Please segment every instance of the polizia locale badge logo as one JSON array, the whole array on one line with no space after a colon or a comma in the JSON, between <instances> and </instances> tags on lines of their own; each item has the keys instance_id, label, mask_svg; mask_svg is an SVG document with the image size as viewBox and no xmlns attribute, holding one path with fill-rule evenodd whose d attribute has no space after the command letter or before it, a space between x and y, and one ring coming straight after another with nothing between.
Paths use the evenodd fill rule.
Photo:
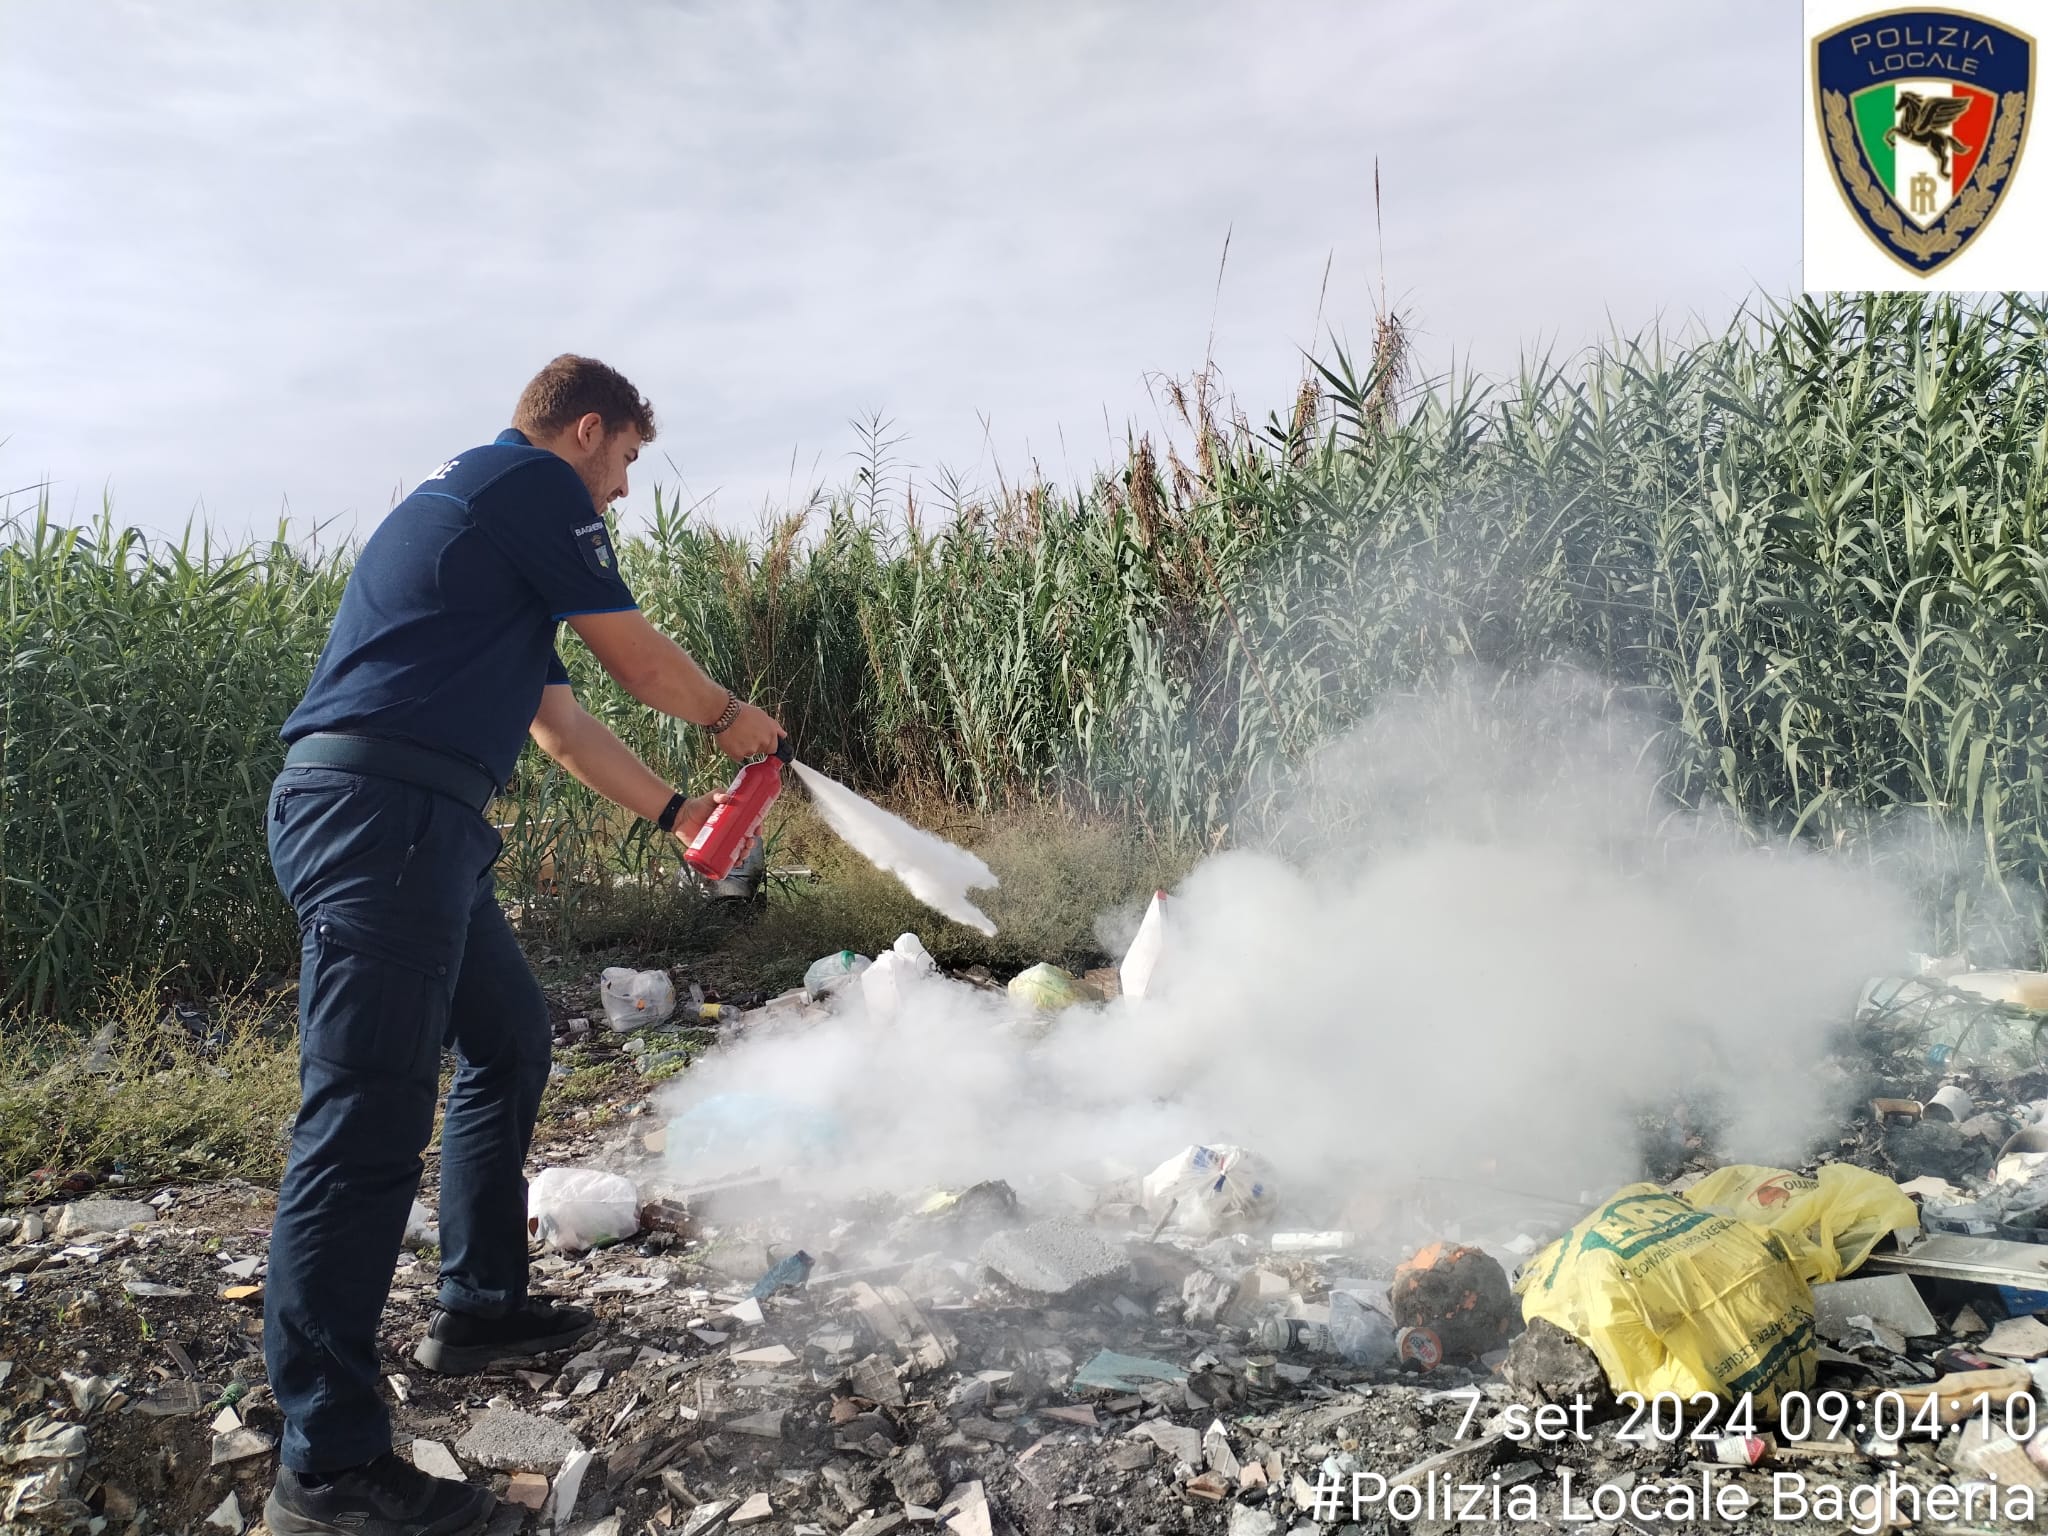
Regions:
<instances>
[{"instance_id":1,"label":"polizia locale badge logo","mask_svg":"<svg viewBox=\"0 0 2048 1536\"><path fill-rule=\"evenodd\" d=\"M1983 232L2014 183L2029 126L2035 55L2034 38L1988 18L1960 11L1912 9L1881 12L1848 23L1814 39L1815 103L1826 162L1852 216L1885 254L1916 275L1928 275L1956 256Z\"/></svg>"}]
</instances>

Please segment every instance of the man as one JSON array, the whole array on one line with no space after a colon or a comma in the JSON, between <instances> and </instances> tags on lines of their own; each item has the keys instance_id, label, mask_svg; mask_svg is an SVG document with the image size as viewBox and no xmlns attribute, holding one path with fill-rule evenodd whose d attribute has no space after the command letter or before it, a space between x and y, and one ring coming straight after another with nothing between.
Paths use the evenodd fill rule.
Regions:
<instances>
[{"instance_id":1,"label":"man","mask_svg":"<svg viewBox=\"0 0 2048 1536\"><path fill-rule=\"evenodd\" d=\"M483 815L528 738L590 788L688 842L722 796L682 797L576 702L554 643L564 622L637 701L705 728L734 759L775 751L783 733L771 717L714 682L643 617L620 574L604 516L654 427L650 406L620 374L593 359L565 355L548 364L519 397L512 430L443 464L394 509L361 549L306 695L281 731L290 748L268 805L271 862L303 931L300 996L302 1102L272 1234L264 1335L271 1388L286 1419L279 1474L265 1514L273 1535L446 1536L481 1529L494 1505L487 1489L426 1476L393 1454L374 1339L432 1128L443 1046L459 1058L442 1128L440 1167L441 1282L436 1315L414 1358L428 1370L461 1373L570 1346L594 1324L592 1314L528 1296L524 1162L550 1060L546 1003L495 900L491 870L501 842Z\"/></svg>"}]
</instances>

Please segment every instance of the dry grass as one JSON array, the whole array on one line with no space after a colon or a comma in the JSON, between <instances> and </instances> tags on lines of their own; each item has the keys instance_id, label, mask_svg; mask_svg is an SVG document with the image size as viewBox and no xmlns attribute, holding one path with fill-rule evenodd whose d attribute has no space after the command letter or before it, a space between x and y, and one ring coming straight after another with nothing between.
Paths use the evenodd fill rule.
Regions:
<instances>
[{"instance_id":1,"label":"dry grass","mask_svg":"<svg viewBox=\"0 0 2048 1536\"><path fill-rule=\"evenodd\" d=\"M0 1183L13 1183L43 1167L123 1174L131 1181L241 1177L272 1181L281 1173L289 1123L297 1108L298 1088L291 994L270 1003L248 995L221 999L212 1009L211 1044L202 1043L169 1016L153 990L125 987L114 992L100 1022L112 1031L103 1071L95 1071L76 1034L16 1021L0 1033Z\"/></svg>"}]
</instances>

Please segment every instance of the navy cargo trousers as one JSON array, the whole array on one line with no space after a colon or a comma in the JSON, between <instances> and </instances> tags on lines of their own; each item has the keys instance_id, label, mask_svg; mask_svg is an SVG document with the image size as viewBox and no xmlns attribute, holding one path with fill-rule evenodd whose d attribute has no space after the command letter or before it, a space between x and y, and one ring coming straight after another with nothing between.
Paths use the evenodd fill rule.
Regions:
<instances>
[{"instance_id":1,"label":"navy cargo trousers","mask_svg":"<svg viewBox=\"0 0 2048 1536\"><path fill-rule=\"evenodd\" d=\"M479 811L456 799L397 780L328 768L288 766L274 783L267 815L274 875L300 918L300 1109L273 1228L266 1291L265 1346L270 1385L287 1423L280 1454L286 1467L313 1474L360 1464L392 1448L389 1420L381 1399L376 1337L433 1124L444 1047L455 1051L458 1064L443 1121L440 1156L441 1306L491 1317L517 1309L525 1300L528 1262L524 1161L549 1067L550 1035L544 999L495 899L491 872L501 841Z\"/></svg>"}]
</instances>

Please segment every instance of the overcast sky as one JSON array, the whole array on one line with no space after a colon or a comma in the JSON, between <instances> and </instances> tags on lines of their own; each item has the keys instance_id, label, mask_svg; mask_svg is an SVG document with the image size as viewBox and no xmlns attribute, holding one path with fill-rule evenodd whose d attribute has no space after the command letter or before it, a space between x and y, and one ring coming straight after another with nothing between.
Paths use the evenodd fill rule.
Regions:
<instances>
[{"instance_id":1,"label":"overcast sky","mask_svg":"<svg viewBox=\"0 0 2048 1536\"><path fill-rule=\"evenodd\" d=\"M852 473L850 419L881 411L908 437L899 455L976 481L1085 475L1127 426L1157 427L1146 376L1197 367L1214 321L1216 364L1255 419L1291 397L1332 258L1323 328L1363 351L1377 293L1372 162L1382 169L1387 295L1413 319L1423 360L1504 370L1530 345L1575 349L1615 325L1719 323L1752 295L1786 296L1799 283L1800 12L1787 0L1667 6L1632 0L1064 4L620 0L588 6L472 0L5 1L0 38L0 490L47 478L59 516L88 516L108 493L121 520L171 530L196 513L216 529L269 531L281 512L363 534L423 473L503 426L524 379L558 351L586 351L621 367L655 403L661 426L626 509L643 516L656 479L732 521Z\"/></svg>"}]
</instances>

